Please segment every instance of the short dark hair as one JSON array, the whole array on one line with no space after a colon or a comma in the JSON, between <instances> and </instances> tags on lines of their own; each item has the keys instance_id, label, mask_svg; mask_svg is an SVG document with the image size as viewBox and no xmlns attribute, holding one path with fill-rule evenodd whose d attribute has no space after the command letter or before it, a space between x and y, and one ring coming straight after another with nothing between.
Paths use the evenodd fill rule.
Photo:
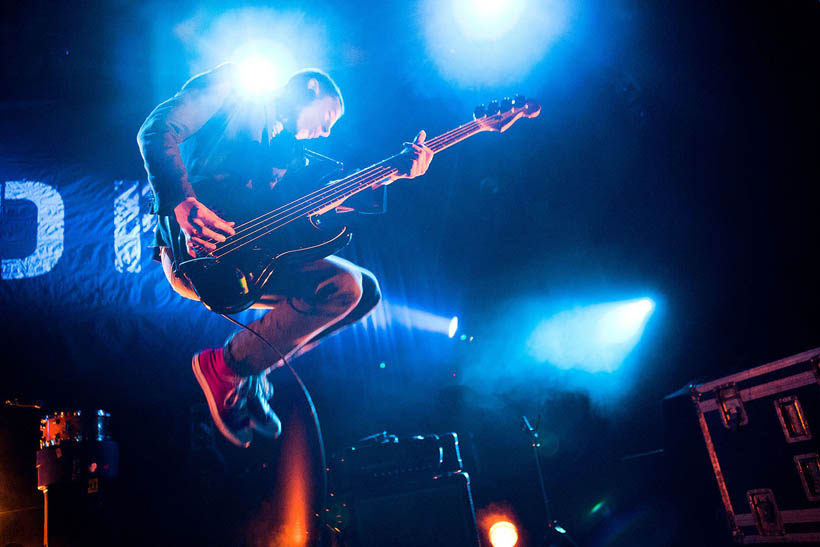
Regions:
<instances>
[{"instance_id":1,"label":"short dark hair","mask_svg":"<svg viewBox=\"0 0 820 547\"><path fill-rule=\"evenodd\" d=\"M316 68L310 68L301 70L292 75L285 86L289 94L293 97L299 97L305 90L310 79L314 79L318 82L319 88L319 92L317 98L328 96L332 96L338 98L340 103L342 114L344 111L344 100L341 92L338 86L328 74Z\"/></svg>"}]
</instances>

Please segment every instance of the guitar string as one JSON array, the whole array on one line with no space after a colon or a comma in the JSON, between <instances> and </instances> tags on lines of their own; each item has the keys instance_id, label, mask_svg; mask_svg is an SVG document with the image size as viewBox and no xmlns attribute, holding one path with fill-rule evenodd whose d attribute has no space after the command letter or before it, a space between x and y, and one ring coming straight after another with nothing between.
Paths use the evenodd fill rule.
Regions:
<instances>
[{"instance_id":1,"label":"guitar string","mask_svg":"<svg viewBox=\"0 0 820 547\"><path fill-rule=\"evenodd\" d=\"M303 197L261 217L252 225L245 228L232 236L228 236L224 242L218 243L215 252L232 244L240 243L243 239L255 234L260 230L264 230L272 224L296 212L304 212L306 204L308 211L316 208L316 203L339 188L335 186L331 189L325 189L325 195L314 197L317 199L306 200L302 203ZM368 185L387 176L392 169L385 167L380 167L369 171L363 170L356 174L355 180L351 179L345 182L345 185L355 186L366 180ZM263 218L270 215L274 215L269 218Z\"/></svg>"},{"instance_id":2,"label":"guitar string","mask_svg":"<svg viewBox=\"0 0 820 547\"><path fill-rule=\"evenodd\" d=\"M302 196L271 211L265 213L254 219L248 221L235 227L236 235L240 234L244 229L251 228L253 224L269 219L264 217L268 217L287 212L288 208L295 206L299 206L301 201L313 199L333 189L338 185L358 181L365 177L370 176L379 171L387 172L390 167L377 164L365 168L347 177L324 186L309 194Z\"/></svg>"},{"instance_id":3,"label":"guitar string","mask_svg":"<svg viewBox=\"0 0 820 547\"><path fill-rule=\"evenodd\" d=\"M489 116L474 120L423 143L433 148L443 143L443 147L439 150L434 150L434 154L438 152L466 137L465 133L469 133L477 126L481 126L483 120L495 118L499 121L507 112L500 112ZM344 183L337 181L337 183L317 189L317 190L292 202L237 226L238 229L263 219L267 216L283 212L282 210L290 206L299 206L299 201L305 201L314 197L313 195L321 192L332 191L338 186ZM383 163L393 158L388 158L388 160L384 160L348 177L356 177L360 175L369 175L368 169L377 168ZM353 179L345 182L353 182ZM514 109L508 112L514 112Z\"/></svg>"},{"instance_id":4,"label":"guitar string","mask_svg":"<svg viewBox=\"0 0 820 547\"><path fill-rule=\"evenodd\" d=\"M255 236L250 239L240 242L234 241L231 243L236 243L235 247L226 251L216 254L224 249L224 245L213 252L211 256L215 258L220 258L278 229L279 229L293 221L303 217L303 213L316 209L315 204L308 204L308 207L303 207L302 209L291 214L289 218L278 219L259 228L250 234L246 234L245 237ZM365 187L383 178L385 174L381 174L374 176L370 180L364 179L359 183ZM340 199L338 197L333 199ZM265 230L260 233L261 230Z\"/></svg>"},{"instance_id":5,"label":"guitar string","mask_svg":"<svg viewBox=\"0 0 820 547\"><path fill-rule=\"evenodd\" d=\"M222 242L215 250L211 252L211 256L218 258L251 242L287 224L302 214L316 209L321 200L332 196L332 199L326 199L325 203L332 203L333 201L346 198L348 193L354 193L396 171L396 168L381 168L371 172L365 171L364 176L355 177L356 180L348 181L342 184L338 184L324 191L325 195L319 196L320 200L311 199L293 202L297 208L301 205L301 209L294 211L293 207L278 212L281 216L284 212L284 217L278 218L251 231L245 230L239 234L239 238L232 237L231 241ZM440 139L432 144L436 147L442 143L445 147L469 136L474 127L460 129L457 134L451 134L445 139ZM295 212L297 216L286 220L279 225L273 226ZM253 235L257 235L248 241L241 241ZM236 246L232 249L226 249L232 244ZM267 230L262 233L258 233L262 230Z\"/></svg>"},{"instance_id":6,"label":"guitar string","mask_svg":"<svg viewBox=\"0 0 820 547\"><path fill-rule=\"evenodd\" d=\"M245 222L235 227L238 233L249 225L264 219L264 217L282 212L282 210L290 206L298 206L299 201L313 198L315 194L322 193L335 188L336 185L342 183L338 180L336 184L320 188L311 193L301 197L272 211L266 212L258 217ZM441 139L451 133L465 128L469 125L475 124L475 121L465 124L433 139L423 144L436 146ZM354 181L351 177L365 176L370 174L367 170L380 167L381 161L347 177L352 180L345 181L345 183Z\"/></svg>"},{"instance_id":7,"label":"guitar string","mask_svg":"<svg viewBox=\"0 0 820 547\"><path fill-rule=\"evenodd\" d=\"M254 224L264 220L270 220L264 217L275 216L278 214L286 213L289 207L302 205L300 202L318 197L318 194L322 194L333 190L340 185L358 181L356 179L372 174L369 170L383 168L380 164L387 160L383 161L365 168L358 172L345 178L350 180L338 181L334 184L322 187L312 192L293 201L241 224L235 227L236 233L232 236L228 236L229 239L241 234L249 228L253 228ZM440 143L438 141L448 133L437 137L424 144L436 146ZM468 125L474 124L474 122L469 122L453 130L453 132L461 129L465 129Z\"/></svg>"},{"instance_id":8,"label":"guitar string","mask_svg":"<svg viewBox=\"0 0 820 547\"><path fill-rule=\"evenodd\" d=\"M348 197L346 194L358 186L361 189L384 177L396 168L390 168L387 173L383 168L375 169L372 173L365 171L364 176L354 177L356 179L337 185L325 190L316 200L313 195L308 199L297 200L277 213L286 215L282 218L279 218L257 228L250 233L245 229L239 238L234 238L229 242L224 242L209 254L217 259L287 224L305 212L309 214L311 210L315 209L322 199L327 203ZM459 128L431 141L434 147L441 145L445 147L467 137L479 124L471 122ZM281 222L286 217L296 212L297 216ZM257 236L247 241L240 241L254 234ZM293 208L302 206L300 210L294 211ZM232 245L235 245L233 249L226 249ZM325 199L332 196L332 200ZM258 233L262 230L267 230L262 233Z\"/></svg>"},{"instance_id":9,"label":"guitar string","mask_svg":"<svg viewBox=\"0 0 820 547\"><path fill-rule=\"evenodd\" d=\"M247 229L238 234L241 237L230 236L233 240L222 242L210 255L215 258L220 258L280 228L296 219L301 217L303 213L316 209L318 204L327 197L333 197L325 201L331 203L336 200L345 198L348 192L358 186L365 187L383 178L391 171L396 171L396 168L389 168L386 173L383 167L374 170L375 174L367 172L369 168L360 173L364 176L353 176L356 180L352 180L324 189L320 189L313 193L321 192L328 195L317 196L309 195L299 199L268 214L284 214L284 217L274 220L248 233ZM469 136L472 131L481 125L477 119L428 141L434 147L443 146L439 151ZM245 241L240 240L255 234L257 236ZM295 214L296 216L282 222L287 216ZM235 248L224 250L234 244ZM293 207L302 209L293 212ZM262 233L257 233L261 230L267 230Z\"/></svg>"},{"instance_id":10,"label":"guitar string","mask_svg":"<svg viewBox=\"0 0 820 547\"><path fill-rule=\"evenodd\" d=\"M312 194L319 192L324 195L313 196L309 195L280 208L269 214L285 214L285 219L289 213L293 214L292 208L302 206L302 210L296 211L297 216L281 222L282 219L276 219L258 228L250 233L246 230L231 242L223 242L209 255L219 258L214 253L220 250L224 251L218 256L223 256L287 224L297 218L301 217L307 204L307 215L324 199L326 203L331 203L336 200L343 199L357 192L386 175L384 168L372 169L372 173L367 169L363 170L360 176L355 176L345 183L338 183L328 188L320 189ZM474 134L473 130L482 125L482 119L466 123L466 124L428 141L433 148L442 147L437 152ZM505 112L492 115L498 121L507 113ZM241 242L239 241L254 234L259 234L249 240ZM233 249L223 250L232 244L236 245ZM387 173L396 172L396 168L391 168ZM260 234L258 232L267 228L271 228ZM367 181L363 186L362 181ZM329 196L333 199L325 199ZM261 219L268 215L262 215ZM355 186L360 186L357 190Z\"/></svg>"}]
</instances>

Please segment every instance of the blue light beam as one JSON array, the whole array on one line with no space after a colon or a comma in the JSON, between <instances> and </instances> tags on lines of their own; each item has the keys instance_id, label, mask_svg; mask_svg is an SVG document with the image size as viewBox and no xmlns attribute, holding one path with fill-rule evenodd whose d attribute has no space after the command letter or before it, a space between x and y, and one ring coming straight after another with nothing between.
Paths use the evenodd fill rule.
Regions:
<instances>
[{"instance_id":1,"label":"blue light beam","mask_svg":"<svg viewBox=\"0 0 820 547\"><path fill-rule=\"evenodd\" d=\"M647 297L634 300L599 304L563 311L541 322L534 330L527 341L527 351L536 361L551 364L562 369L581 369L590 372L613 372L620 366L639 341L648 320L655 308L655 302Z\"/></svg>"},{"instance_id":2,"label":"blue light beam","mask_svg":"<svg viewBox=\"0 0 820 547\"><path fill-rule=\"evenodd\" d=\"M478 85L507 86L523 78L546 56L550 49L569 29L573 13L573 4L566 0L426 0L420 4L419 17L425 39L426 52L446 80L467 87Z\"/></svg>"}]
</instances>

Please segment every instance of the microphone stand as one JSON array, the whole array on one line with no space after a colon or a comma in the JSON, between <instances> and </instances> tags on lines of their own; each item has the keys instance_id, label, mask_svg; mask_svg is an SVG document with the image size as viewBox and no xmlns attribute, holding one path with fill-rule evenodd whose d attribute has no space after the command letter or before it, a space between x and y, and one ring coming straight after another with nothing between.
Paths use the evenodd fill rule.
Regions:
<instances>
[{"instance_id":1,"label":"microphone stand","mask_svg":"<svg viewBox=\"0 0 820 547\"><path fill-rule=\"evenodd\" d=\"M557 520L553 520L548 497L546 493L544 478L540 462L540 454L539 449L541 445L538 430L540 423L540 417L537 425L534 428L526 416L522 416L521 428L530 438L535 459L539 482L544 504L546 520L548 524L548 531L544 539L544 545L548 546L553 545L550 538L555 537L560 541L565 541L574 547L578 547L578 544L570 537L565 528L560 525Z\"/></svg>"}]
</instances>

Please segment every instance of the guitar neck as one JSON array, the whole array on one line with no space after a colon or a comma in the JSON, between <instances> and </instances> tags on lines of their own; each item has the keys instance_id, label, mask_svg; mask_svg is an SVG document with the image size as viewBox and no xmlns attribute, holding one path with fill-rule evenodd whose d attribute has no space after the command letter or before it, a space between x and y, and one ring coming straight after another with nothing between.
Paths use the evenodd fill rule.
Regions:
<instances>
[{"instance_id":1,"label":"guitar neck","mask_svg":"<svg viewBox=\"0 0 820 547\"><path fill-rule=\"evenodd\" d=\"M394 165L398 156L393 156L378 163L361 170L349 176L329 184L301 198L281 206L263 215L236 227L238 233L217 245L217 250L211 253L214 258L219 258L267 235L297 219L320 214L338 207L345 199L367 188L374 188L397 174L399 170ZM536 101L525 101L524 96L517 96L514 100L506 99L499 104L495 100L490 105L492 114L485 114L483 106L476 110L478 118L428 140L424 144L435 154L482 131L494 131L503 132L522 117L533 118L539 115L541 108Z\"/></svg>"},{"instance_id":2,"label":"guitar neck","mask_svg":"<svg viewBox=\"0 0 820 547\"><path fill-rule=\"evenodd\" d=\"M374 187L386 179L396 174L399 170L390 164L398 156L393 156L363 169L349 176L334 182L323 188L322 197L309 214L314 214L328 210L341 201L365 189ZM489 130L475 121L471 121L429 140L424 143L435 154L480 132Z\"/></svg>"}]
</instances>

